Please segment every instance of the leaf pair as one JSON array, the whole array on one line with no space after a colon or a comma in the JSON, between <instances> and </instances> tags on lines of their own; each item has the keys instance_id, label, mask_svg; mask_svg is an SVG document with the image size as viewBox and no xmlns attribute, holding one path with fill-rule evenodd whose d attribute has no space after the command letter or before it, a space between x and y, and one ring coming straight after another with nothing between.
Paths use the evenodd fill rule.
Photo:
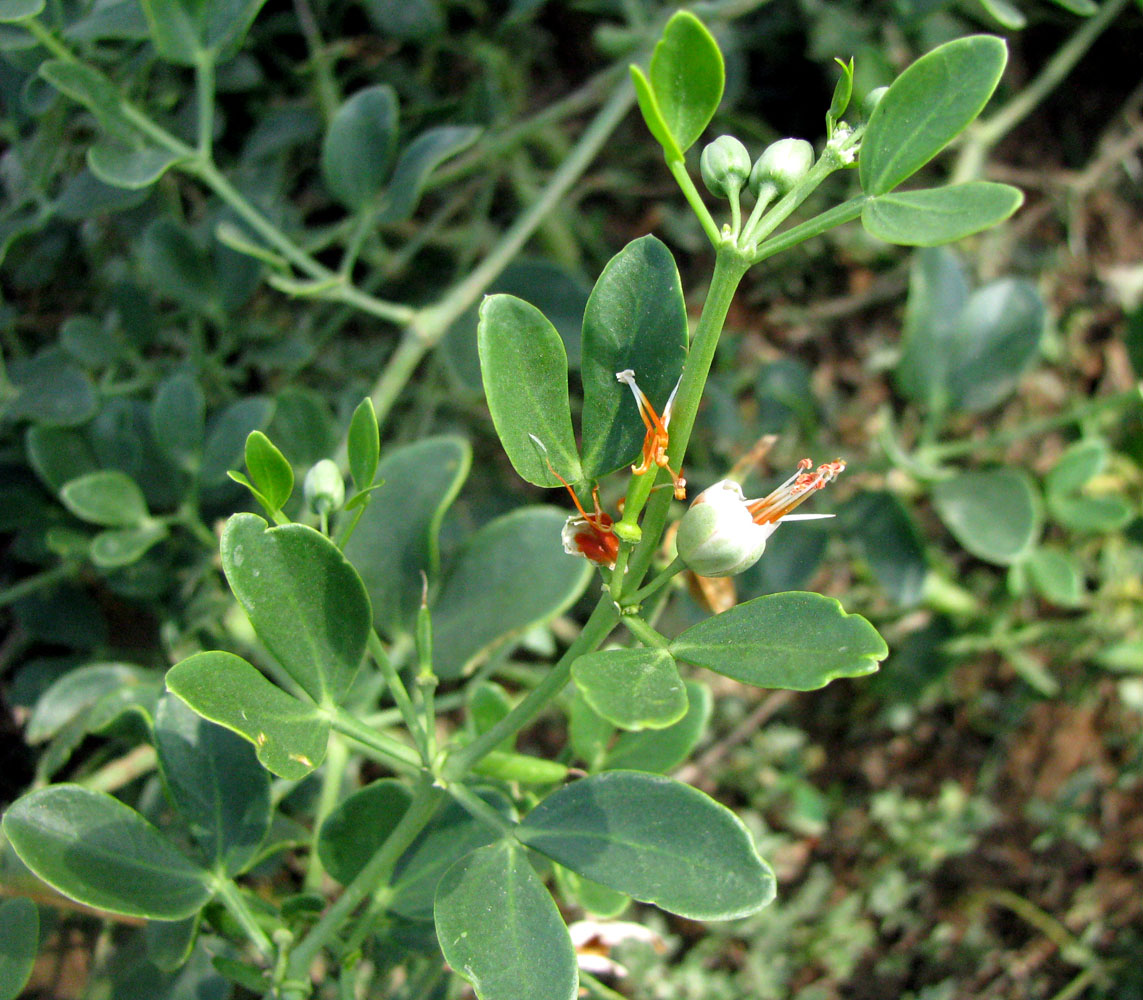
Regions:
<instances>
[{"instance_id":1,"label":"leaf pair","mask_svg":"<svg viewBox=\"0 0 1143 1000\"><path fill-rule=\"evenodd\" d=\"M775 879L768 865L758 857L748 831L733 813L697 790L665 777L632 771L613 771L567 785L546 798L515 828L517 842L502 840L467 854L447 871L437 886L434 909L438 938L447 961L473 985L480 1000L519 1000L524 997L575 998L579 984L575 954L561 915L521 844L551 859L577 875L634 898L696 920L730 919L756 912L774 899Z\"/></svg>"},{"instance_id":2,"label":"leaf pair","mask_svg":"<svg viewBox=\"0 0 1143 1000\"><path fill-rule=\"evenodd\" d=\"M561 485L552 469L570 483L599 478L633 461L645 433L632 395L615 381L616 372L633 369L642 389L660 413L678 379L687 351L688 325L680 278L669 250L653 236L646 236L629 244L607 264L591 292L584 314L581 369L584 389L582 459L576 445L569 400L567 355L558 332L540 311L523 300L506 294L487 297L481 308L477 336L486 398L498 435L516 472L527 481L547 488Z\"/></svg>"},{"instance_id":3,"label":"leaf pair","mask_svg":"<svg viewBox=\"0 0 1143 1000\"><path fill-rule=\"evenodd\" d=\"M1010 216L1024 200L1020 191L1008 185L976 181L947 187L901 192L893 190L923 167L980 114L998 84L1008 56L1002 39L980 35L957 39L936 48L913 63L891 84L872 114L860 143L859 176L866 197L861 216L864 227L874 236L898 244L928 246L949 242L990 226Z\"/></svg>"}]
</instances>

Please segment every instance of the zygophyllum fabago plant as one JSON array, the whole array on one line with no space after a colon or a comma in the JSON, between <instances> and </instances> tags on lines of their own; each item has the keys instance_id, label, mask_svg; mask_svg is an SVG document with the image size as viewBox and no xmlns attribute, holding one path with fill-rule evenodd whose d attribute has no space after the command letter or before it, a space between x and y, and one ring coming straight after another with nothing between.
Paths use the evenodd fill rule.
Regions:
<instances>
[{"instance_id":1,"label":"zygophyllum fabago plant","mask_svg":"<svg viewBox=\"0 0 1143 1000\"><path fill-rule=\"evenodd\" d=\"M808 690L875 670L887 647L870 624L817 593L785 593L754 599L669 637L652 624L678 572L731 576L763 557L767 540L801 503L843 472L844 461L804 462L768 497L748 500L735 480L707 484L694 496L684 474L687 446L730 301L750 266L858 216L872 234L900 244L932 245L961 237L1008 217L1021 200L1013 188L989 183L897 191L983 109L1005 66L1005 46L993 37L964 37L923 56L847 125L853 66L843 64L820 153L795 138L775 143L755 160L733 136L714 140L700 157L703 181L730 209L726 225L714 221L684 160L721 103L724 62L715 41L695 16L680 12L668 22L647 71L632 70L642 115L715 251L714 271L697 326L690 334L679 275L669 250L651 235L632 242L606 265L584 316L580 445L573 427L564 347L553 326L534 306L506 294L484 300L478 334L485 391L497 432L517 473L536 486L568 489L573 511L526 507L478 530L447 577L437 579L436 530L468 471L468 447L456 438L431 438L380 456L378 425L368 399L356 410L347 436L351 494L333 463L319 463L305 480L309 527L283 513L294 487L290 464L260 431L247 440L245 481L275 524L247 512L230 518L221 541L222 569L252 628L245 646L264 671L232 652L200 651L172 667L150 727L170 811L153 807L148 818L109 795L66 783L37 789L7 811L3 828L25 865L60 892L97 908L147 919L152 961L172 970L197 957L248 989L272 997L386 995L389 973L403 965L404 997L438 996L446 963L485 1000L572 1000L582 984L597 995L613 995L578 968L573 943L545 880L592 912L616 915L632 898L699 921L741 917L773 902L776 880L739 819L712 798L667 776L699 739L709 695L679 664L702 667L760 687ZM599 598L580 632L537 685L516 701L478 675L459 691L437 694L438 681L458 682L496 643L568 607L596 572ZM571 750L556 762L517 753L515 735L553 706L569 711ZM251 890L255 866L288 847L304 860L304 892L278 896ZM855 167L861 193L793 227L777 231L827 176ZM277 810L297 782L317 774L317 823L307 832ZM393 775L344 794L350 761L362 756ZM677 532L678 559L656 566L673 507L691 498ZM617 472L627 476L622 511L603 509L597 483ZM467 706L465 727L449 732L437 712Z\"/></svg>"}]
</instances>

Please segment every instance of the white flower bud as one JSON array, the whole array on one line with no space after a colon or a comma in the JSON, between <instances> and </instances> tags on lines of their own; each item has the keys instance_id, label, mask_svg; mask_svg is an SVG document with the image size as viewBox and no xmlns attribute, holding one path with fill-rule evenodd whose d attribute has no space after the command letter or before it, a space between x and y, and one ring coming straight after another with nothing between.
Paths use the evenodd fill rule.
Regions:
<instances>
[{"instance_id":1,"label":"white flower bud","mask_svg":"<svg viewBox=\"0 0 1143 1000\"><path fill-rule=\"evenodd\" d=\"M327 458L316 463L308 472L304 481L304 494L307 505L317 514L327 514L340 508L345 500L344 480L335 462Z\"/></svg>"},{"instance_id":2,"label":"white flower bud","mask_svg":"<svg viewBox=\"0 0 1143 1000\"><path fill-rule=\"evenodd\" d=\"M751 171L751 161L748 151L741 141L732 136L724 135L719 137L710 143L703 149L700 160L700 171L704 182L713 195L723 198L730 198L732 191L735 195L746 183Z\"/></svg>"},{"instance_id":3,"label":"white flower bud","mask_svg":"<svg viewBox=\"0 0 1143 1000\"><path fill-rule=\"evenodd\" d=\"M736 575L750 568L762 555L769 537L778 524L759 525L755 523L739 484L731 480L722 480L698 495L680 522L676 538L676 547L679 555L688 568L701 576L715 577Z\"/></svg>"},{"instance_id":4,"label":"white flower bud","mask_svg":"<svg viewBox=\"0 0 1143 1000\"><path fill-rule=\"evenodd\" d=\"M812 145L804 139L784 138L770 145L755 162L749 176L749 188L756 198L764 185L772 185L779 196L784 195L802 179L814 164L815 156Z\"/></svg>"}]
</instances>

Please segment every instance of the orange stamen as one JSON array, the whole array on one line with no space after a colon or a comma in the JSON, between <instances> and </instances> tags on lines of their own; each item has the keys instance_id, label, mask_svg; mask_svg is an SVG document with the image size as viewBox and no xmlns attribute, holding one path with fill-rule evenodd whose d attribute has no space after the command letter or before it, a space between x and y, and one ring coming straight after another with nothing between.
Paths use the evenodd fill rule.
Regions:
<instances>
[{"instance_id":1,"label":"orange stamen","mask_svg":"<svg viewBox=\"0 0 1143 1000\"><path fill-rule=\"evenodd\" d=\"M569 493L586 530L576 531L573 537L575 546L581 554L591 561L608 566L614 565L619 549L619 540L612 529L613 520L601 507L598 494L598 484L592 487L594 514L586 512L573 488L553 467L547 455L547 450L539 439L532 435L532 439L542 452L549 471L557 478ZM575 524L574 518L570 523Z\"/></svg>"},{"instance_id":2,"label":"orange stamen","mask_svg":"<svg viewBox=\"0 0 1143 1000\"><path fill-rule=\"evenodd\" d=\"M616 374L617 380L629 386L634 394L639 414L646 429L640 462L632 466L632 472L637 475L645 474L655 466L665 469L671 477L676 499L684 500L686 482L681 473L681 469L677 472L670 468L668 455L669 437L668 425L677 387L673 390L661 417L636 383L633 370L627 369Z\"/></svg>"},{"instance_id":3,"label":"orange stamen","mask_svg":"<svg viewBox=\"0 0 1143 1000\"><path fill-rule=\"evenodd\" d=\"M765 497L748 503L747 507L755 523L760 524L775 523L792 511L814 492L833 480L845 469L846 463L840 459L820 465L815 471L809 472L812 462L808 457L798 462L798 471L785 482Z\"/></svg>"}]
</instances>

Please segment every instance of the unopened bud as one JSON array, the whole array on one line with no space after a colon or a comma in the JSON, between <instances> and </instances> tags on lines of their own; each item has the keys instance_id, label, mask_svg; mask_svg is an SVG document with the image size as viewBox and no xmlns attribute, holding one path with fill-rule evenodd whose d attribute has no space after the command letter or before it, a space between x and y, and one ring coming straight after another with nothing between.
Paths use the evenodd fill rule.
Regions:
<instances>
[{"instance_id":1,"label":"unopened bud","mask_svg":"<svg viewBox=\"0 0 1143 1000\"><path fill-rule=\"evenodd\" d=\"M803 139L786 138L776 141L765 150L754 164L749 176L749 188L756 198L764 186L772 185L778 196L784 195L798 183L812 167L815 157L812 145Z\"/></svg>"},{"instance_id":2,"label":"unopened bud","mask_svg":"<svg viewBox=\"0 0 1143 1000\"><path fill-rule=\"evenodd\" d=\"M700 160L700 171L707 188L718 197L727 198L741 190L750 176L751 164L749 153L741 141L732 136L725 135L719 137L710 143L703 149Z\"/></svg>"},{"instance_id":3,"label":"unopened bud","mask_svg":"<svg viewBox=\"0 0 1143 1000\"><path fill-rule=\"evenodd\" d=\"M753 566L762 555L773 528L760 526L755 523L739 484L731 480L722 480L698 495L680 522L676 538L677 553L689 569L701 576L716 577L737 575Z\"/></svg>"},{"instance_id":4,"label":"unopened bud","mask_svg":"<svg viewBox=\"0 0 1143 1000\"><path fill-rule=\"evenodd\" d=\"M345 492L344 480L335 462L329 459L323 459L316 463L308 472L304 481L304 494L307 505L317 514L327 514L340 508L344 502Z\"/></svg>"}]
</instances>

